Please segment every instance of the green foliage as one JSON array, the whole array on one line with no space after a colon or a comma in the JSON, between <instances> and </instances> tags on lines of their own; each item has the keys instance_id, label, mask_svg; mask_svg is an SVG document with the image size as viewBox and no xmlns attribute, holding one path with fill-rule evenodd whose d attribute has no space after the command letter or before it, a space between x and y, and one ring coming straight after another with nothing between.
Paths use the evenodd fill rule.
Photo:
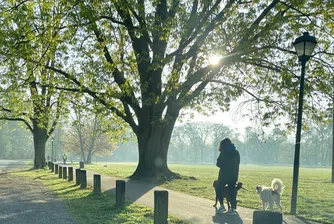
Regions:
<instances>
[{"instance_id":1,"label":"green foliage","mask_svg":"<svg viewBox=\"0 0 334 224\"><path fill-rule=\"evenodd\" d=\"M133 116L140 120L137 106L142 105L150 105L157 114L162 114L163 109L171 107L170 100L174 100L180 107L192 107L200 111L204 108L227 110L230 102L242 94L244 89L251 91L268 106L272 107L272 113L282 115L288 108L292 115L295 109L290 105L296 103L296 75L298 68L290 43L304 29L312 31L319 41L318 54L314 59L309 74L320 74L324 77L310 75L306 90L310 94L316 92L321 94L314 99L307 100L307 105L313 101L319 101L323 95L329 94L326 82L329 78L331 58L330 38L333 34L330 19L332 15L330 0L321 5L317 0L309 1L292 1L283 2L276 1L226 2L216 3L212 1L186 2L176 2L168 4L164 2L142 2L138 3L127 1L119 2L87 1L78 3L70 1L44 2L3 3L3 30L5 46L14 54L19 56L32 63L30 67L46 67L73 81L72 85L63 80L70 88L74 86L96 98L102 100L104 105L131 125L136 133ZM222 55L223 60L216 66L208 65L207 56L215 53ZM207 85L214 79L221 80L220 84ZM43 63L51 59L54 63L50 64ZM312 107L309 112L321 109ZM278 105L272 101L282 103ZM104 94L99 96L96 92Z\"/></svg>"},{"instance_id":2,"label":"green foliage","mask_svg":"<svg viewBox=\"0 0 334 224\"><path fill-rule=\"evenodd\" d=\"M51 133L55 123L59 122L60 114L66 114L67 110L65 105L68 100L67 96L62 92L54 88L54 83L59 81L53 72L46 71L45 66L54 63L57 48L60 46L58 41L60 36L65 37L65 34L59 30L63 25L63 15L61 11L66 10L66 5L48 1L30 2L4 1L1 5L1 30L2 34L0 41L2 47L0 50L2 57L0 61L0 69L2 70L1 83L1 95L2 99L1 103L2 113L1 119L14 120L22 120L32 132L34 128L35 123L39 128L48 130Z\"/></svg>"}]
</instances>

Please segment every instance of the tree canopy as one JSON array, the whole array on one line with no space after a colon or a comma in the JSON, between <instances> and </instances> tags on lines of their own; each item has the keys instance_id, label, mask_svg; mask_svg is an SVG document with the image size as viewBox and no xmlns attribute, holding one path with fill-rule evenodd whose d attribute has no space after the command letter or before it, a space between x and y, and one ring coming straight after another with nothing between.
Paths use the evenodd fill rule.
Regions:
<instances>
[{"instance_id":1,"label":"tree canopy","mask_svg":"<svg viewBox=\"0 0 334 224\"><path fill-rule=\"evenodd\" d=\"M83 93L105 106L108 111L121 119L130 126L138 139L139 157L138 168L132 177L171 175L167 165L167 157L168 147L174 125L183 109L190 108L200 111L228 110L230 102L244 93L248 94L259 103L259 112L264 111L263 118L269 118L290 115L294 119L299 77L299 68L296 55L291 45L292 41L303 32L307 30L317 37L318 45L308 68L308 75L305 90L307 94L305 110L320 116L324 103L329 103L333 73L333 1L279 0L191 0L136 0L108 1L93 0L79 1L38 1L4 1L1 5L1 43L5 43L0 54L17 59L12 68L6 64L4 68L13 72L23 61L27 61L31 67L54 74L58 81L54 83L56 89ZM209 63L210 55L220 55L220 60L214 65Z\"/></svg>"}]
</instances>

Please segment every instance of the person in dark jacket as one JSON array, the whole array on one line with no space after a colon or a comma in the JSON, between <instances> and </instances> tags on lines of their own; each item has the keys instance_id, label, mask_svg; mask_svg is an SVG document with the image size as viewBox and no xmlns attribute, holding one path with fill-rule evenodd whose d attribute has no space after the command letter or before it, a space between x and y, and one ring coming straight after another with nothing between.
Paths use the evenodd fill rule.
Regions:
<instances>
[{"instance_id":1,"label":"person in dark jacket","mask_svg":"<svg viewBox=\"0 0 334 224\"><path fill-rule=\"evenodd\" d=\"M228 185L231 201L231 209L226 214L236 215L235 210L237 206L236 195L236 184L238 180L239 172L240 157L239 153L230 139L226 138L220 142L219 150L220 154L218 158L216 165L220 168L219 173L218 182L216 187L217 191L217 196L220 203L220 207L216 212L221 212L225 211L225 207L224 207L222 190L225 185Z\"/></svg>"}]
</instances>

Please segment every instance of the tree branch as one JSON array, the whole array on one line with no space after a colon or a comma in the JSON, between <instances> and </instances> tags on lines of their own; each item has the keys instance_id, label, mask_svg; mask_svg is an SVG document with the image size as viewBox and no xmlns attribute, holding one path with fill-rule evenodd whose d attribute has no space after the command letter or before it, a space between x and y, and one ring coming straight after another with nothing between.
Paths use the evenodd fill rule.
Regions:
<instances>
[{"instance_id":1,"label":"tree branch","mask_svg":"<svg viewBox=\"0 0 334 224\"><path fill-rule=\"evenodd\" d=\"M89 88L81 84L81 82L79 81L73 76L61 70L54 68L55 67L46 66L46 68L52 70L57 73L62 75L66 78L70 80L76 84L76 85L81 87L81 91L86 93L88 94L99 102L107 108L109 109L131 126L136 126L136 125L131 115L131 114L124 116L122 112L115 107L113 106L111 106L95 92L90 90Z\"/></svg>"},{"instance_id":2,"label":"tree branch","mask_svg":"<svg viewBox=\"0 0 334 224\"><path fill-rule=\"evenodd\" d=\"M33 132L33 128L31 126L25 119L21 118L14 118L4 117L0 117L0 120L4 120L15 121L22 121L27 127L31 132Z\"/></svg>"}]
</instances>

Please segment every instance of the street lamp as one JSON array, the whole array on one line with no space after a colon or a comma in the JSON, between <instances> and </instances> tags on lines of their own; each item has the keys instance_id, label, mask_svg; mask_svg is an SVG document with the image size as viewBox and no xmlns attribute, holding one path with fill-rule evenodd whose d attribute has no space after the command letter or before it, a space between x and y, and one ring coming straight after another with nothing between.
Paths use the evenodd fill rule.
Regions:
<instances>
[{"instance_id":1,"label":"street lamp","mask_svg":"<svg viewBox=\"0 0 334 224\"><path fill-rule=\"evenodd\" d=\"M306 62L309 60L317 42L314 36L310 36L308 32L304 32L302 36L298 37L293 44L296 50L297 55L302 66L301 73L300 83L299 102L298 109L297 128L296 132L295 153L294 157L293 180L292 192L291 203L291 214L296 215L297 198L298 182L299 171L300 149L301 134L302 118L303 100L304 84L305 70Z\"/></svg>"},{"instance_id":2,"label":"street lamp","mask_svg":"<svg viewBox=\"0 0 334 224\"><path fill-rule=\"evenodd\" d=\"M54 162L53 157L53 153L54 155L53 151L54 147L53 142L54 144L54 139L52 136L51 140L52 146L52 150L51 161Z\"/></svg>"}]
</instances>

